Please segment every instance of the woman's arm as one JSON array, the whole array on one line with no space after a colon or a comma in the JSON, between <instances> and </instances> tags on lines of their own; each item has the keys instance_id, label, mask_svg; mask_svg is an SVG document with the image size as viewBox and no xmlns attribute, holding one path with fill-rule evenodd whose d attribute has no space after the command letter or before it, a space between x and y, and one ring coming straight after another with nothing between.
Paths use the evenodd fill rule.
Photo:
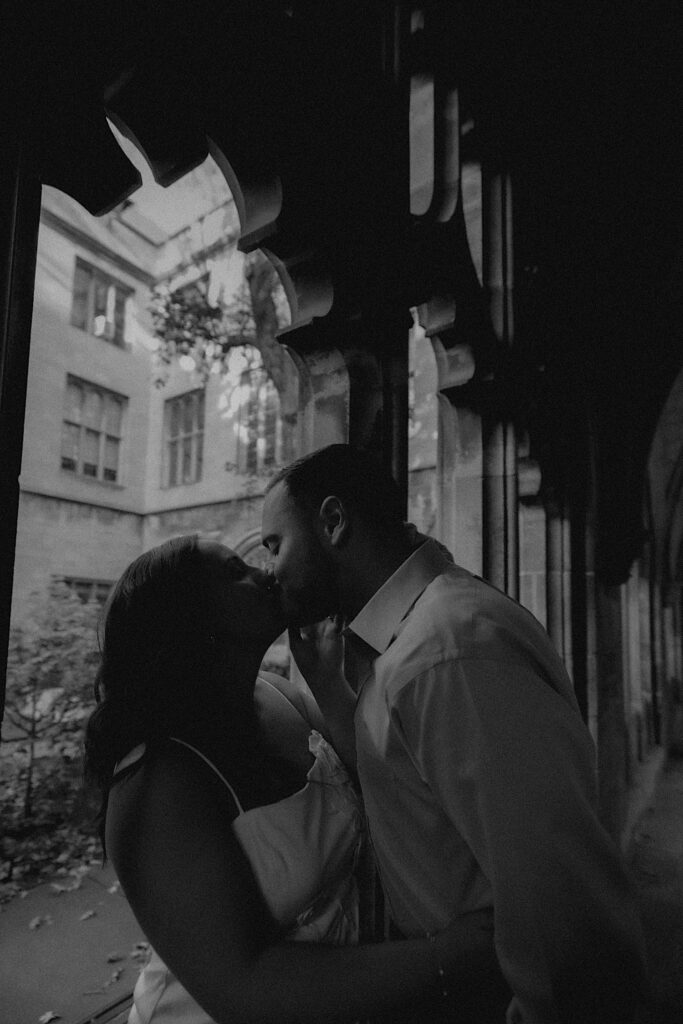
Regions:
<instances>
[{"instance_id":1,"label":"woman's arm","mask_svg":"<svg viewBox=\"0 0 683 1024\"><path fill-rule=\"evenodd\" d=\"M290 650L295 661L322 713L333 744L339 756L349 770L356 773L356 748L355 744L354 715L357 697L344 675L343 661L344 655L344 640L341 632L342 624L340 619L335 616L313 626L289 629Z\"/></svg>"},{"instance_id":2,"label":"woman's arm","mask_svg":"<svg viewBox=\"0 0 683 1024\"><path fill-rule=\"evenodd\" d=\"M283 941L263 901L246 858L230 827L234 813L221 782L206 768L194 764L191 755L181 748L159 756L113 790L107 829L108 845L117 874L135 915L154 948L190 994L218 1024L273 1022L280 1024L318 1024L323 1021L347 1022L400 1007L399 1015L412 1000L424 1004L433 995L440 998L437 958L442 961L452 993L471 973L463 956L465 943L457 927L438 936L434 944L425 939L343 948ZM476 930L480 953L472 949L471 928L467 944L471 956L488 956L493 942L485 924Z\"/></svg>"}]
</instances>

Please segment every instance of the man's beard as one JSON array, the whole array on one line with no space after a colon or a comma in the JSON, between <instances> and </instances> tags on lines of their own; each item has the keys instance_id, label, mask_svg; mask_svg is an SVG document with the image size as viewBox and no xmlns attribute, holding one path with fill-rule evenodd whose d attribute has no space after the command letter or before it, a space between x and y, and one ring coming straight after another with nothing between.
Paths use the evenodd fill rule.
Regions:
<instances>
[{"instance_id":1,"label":"man's beard","mask_svg":"<svg viewBox=\"0 0 683 1024\"><path fill-rule=\"evenodd\" d=\"M288 627L301 627L314 624L338 612L339 608L338 594L334 579L330 574L327 578L327 585L318 578L314 585L302 587L298 593L288 593L284 587L281 594L281 602Z\"/></svg>"}]
</instances>

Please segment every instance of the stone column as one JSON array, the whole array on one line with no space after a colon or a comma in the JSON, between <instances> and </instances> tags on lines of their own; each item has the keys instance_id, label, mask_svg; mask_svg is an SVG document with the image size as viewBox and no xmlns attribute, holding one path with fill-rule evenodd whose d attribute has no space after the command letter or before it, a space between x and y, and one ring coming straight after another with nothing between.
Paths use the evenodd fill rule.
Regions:
<instances>
[{"instance_id":1,"label":"stone column","mask_svg":"<svg viewBox=\"0 0 683 1024\"><path fill-rule=\"evenodd\" d=\"M573 676L572 600L572 560L570 519L563 502L556 500L549 502L546 511L546 566L547 628L550 636L563 659L570 676Z\"/></svg>"},{"instance_id":2,"label":"stone column","mask_svg":"<svg viewBox=\"0 0 683 1024\"><path fill-rule=\"evenodd\" d=\"M500 396L495 394L484 399L482 448L483 492L483 574L486 579L515 598L519 592L519 545L517 524L518 506L517 458L515 430L505 405L501 409ZM502 352L513 346L513 285L512 190L509 175L484 163L482 170L483 289L491 323Z\"/></svg>"}]
</instances>

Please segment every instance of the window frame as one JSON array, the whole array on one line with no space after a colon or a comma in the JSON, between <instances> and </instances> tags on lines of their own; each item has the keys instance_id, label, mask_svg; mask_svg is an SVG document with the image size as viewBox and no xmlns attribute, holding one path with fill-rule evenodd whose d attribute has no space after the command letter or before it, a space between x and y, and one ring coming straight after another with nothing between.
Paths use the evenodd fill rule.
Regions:
<instances>
[{"instance_id":1,"label":"window frame","mask_svg":"<svg viewBox=\"0 0 683 1024\"><path fill-rule=\"evenodd\" d=\"M72 299L70 321L71 325L118 348L129 349L125 336L126 313L128 301L135 290L96 265L91 263L77 255L74 264L74 274L71 295ZM84 304L83 317L78 316L77 305L77 288L79 272L88 275L88 281ZM98 283L106 289L107 295L104 314L97 312L96 299ZM103 317L105 322L101 325L96 322Z\"/></svg>"},{"instance_id":2,"label":"window frame","mask_svg":"<svg viewBox=\"0 0 683 1024\"><path fill-rule=\"evenodd\" d=\"M206 400L206 387L200 387L191 389L164 400L162 438L161 487L165 490L200 483L203 477ZM192 406L190 430L184 430L185 420L184 413L189 400ZM189 443L190 471L189 477L185 478L183 460ZM174 409L178 409L178 432L171 434Z\"/></svg>"},{"instance_id":3,"label":"window frame","mask_svg":"<svg viewBox=\"0 0 683 1024\"><path fill-rule=\"evenodd\" d=\"M85 604L95 599L99 605L104 605L115 584L116 580L108 580L80 576L60 575L52 576L54 583L62 583ZM89 592L87 597L83 597L85 589Z\"/></svg>"},{"instance_id":4,"label":"window frame","mask_svg":"<svg viewBox=\"0 0 683 1024\"><path fill-rule=\"evenodd\" d=\"M125 434L125 422L129 401L128 397L67 372L63 403L60 460L60 471L74 475L79 479L91 480L109 486L123 486L121 478L121 458L123 441ZM102 399L99 426L87 421L84 412L88 394L98 395ZM78 440L75 446L76 456L74 468L65 465L65 437L68 433L64 428L78 429ZM82 395L78 418L74 418L68 400L70 386L81 389ZM121 409L118 418L118 433L107 420L108 399L114 399ZM115 475L113 479L106 476L112 467L107 465L107 442L116 442L116 456ZM86 441L88 435L97 434L97 462L87 461L88 447ZM95 465L94 474L85 470L85 466Z\"/></svg>"},{"instance_id":5,"label":"window frame","mask_svg":"<svg viewBox=\"0 0 683 1024\"><path fill-rule=\"evenodd\" d=\"M240 376L239 387L242 393L247 392L247 398L240 403L237 454L237 465L239 473L255 476L271 471L281 464L282 455L283 435L280 396L274 382L263 365L245 369Z\"/></svg>"}]
</instances>

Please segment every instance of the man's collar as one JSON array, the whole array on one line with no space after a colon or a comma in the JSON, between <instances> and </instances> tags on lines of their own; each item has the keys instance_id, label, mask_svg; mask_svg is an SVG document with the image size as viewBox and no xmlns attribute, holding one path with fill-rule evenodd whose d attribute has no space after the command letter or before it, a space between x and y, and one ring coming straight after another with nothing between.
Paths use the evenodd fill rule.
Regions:
<instances>
[{"instance_id":1,"label":"man's collar","mask_svg":"<svg viewBox=\"0 0 683 1024\"><path fill-rule=\"evenodd\" d=\"M394 637L402 620L420 595L433 579L452 564L437 543L428 539L411 554L374 594L352 621L348 624L347 629L359 637L379 654L384 653Z\"/></svg>"}]
</instances>

